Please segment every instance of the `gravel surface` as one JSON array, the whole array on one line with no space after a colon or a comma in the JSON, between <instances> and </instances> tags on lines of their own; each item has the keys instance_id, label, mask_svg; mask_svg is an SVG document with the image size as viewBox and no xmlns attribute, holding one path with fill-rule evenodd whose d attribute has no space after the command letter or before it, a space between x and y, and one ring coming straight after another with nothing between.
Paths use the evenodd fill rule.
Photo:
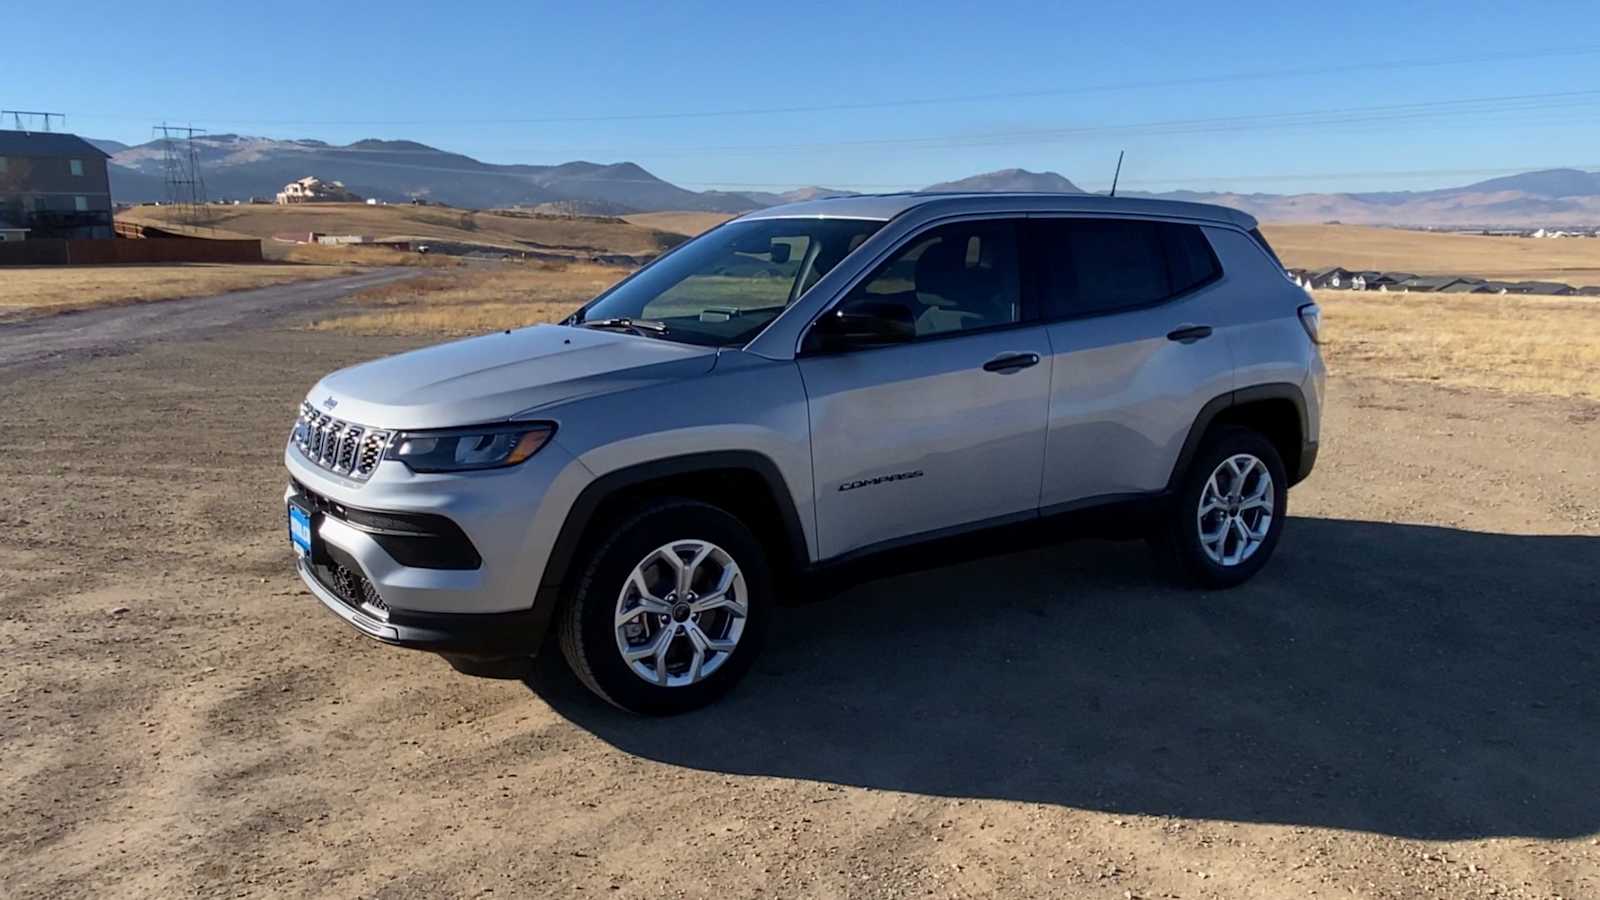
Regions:
<instances>
[{"instance_id":1,"label":"gravel surface","mask_svg":"<svg viewBox=\"0 0 1600 900\"><path fill-rule=\"evenodd\" d=\"M1280 898L1597 898L1600 883L1600 406L1340 377L1333 381L1321 465L1290 497L1292 516L1276 559L1251 585L1220 595L1173 590L1155 577L1142 544L1084 541L869 583L779 616L770 646L746 683L716 708L666 721L631 718L589 698L549 654L529 681L470 679L433 657L371 643L321 609L292 575L281 500L281 450L296 400L326 370L404 347L405 342L254 327L5 375L0 471L0 883L5 897L443 896Z\"/></svg>"},{"instance_id":2,"label":"gravel surface","mask_svg":"<svg viewBox=\"0 0 1600 900\"><path fill-rule=\"evenodd\" d=\"M290 283L208 297L160 301L52 316L17 324L0 324L0 373L52 360L63 361L87 355L121 352L152 338L192 336L221 329L259 326L279 316L323 305L354 291L419 274L417 269L392 267L352 276L313 282Z\"/></svg>"}]
</instances>

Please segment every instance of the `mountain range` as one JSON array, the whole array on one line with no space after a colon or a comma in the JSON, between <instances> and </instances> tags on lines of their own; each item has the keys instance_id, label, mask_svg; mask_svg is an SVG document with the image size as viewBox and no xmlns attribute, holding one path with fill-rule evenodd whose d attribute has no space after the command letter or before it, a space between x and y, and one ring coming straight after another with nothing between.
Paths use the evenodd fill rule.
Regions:
<instances>
[{"instance_id":1,"label":"mountain range","mask_svg":"<svg viewBox=\"0 0 1600 900\"><path fill-rule=\"evenodd\" d=\"M570 212L601 214L673 210L736 213L780 203L852 193L818 186L783 193L688 190L659 178L635 163L568 162L556 165L492 164L411 141L368 139L341 146L310 139L289 140L224 134L196 137L193 148L211 199L271 198L288 182L309 175L340 181L360 196L393 202L421 199L467 208L548 206ZM1157 193L1123 191L1124 195L1200 201L1237 207L1264 221L1407 225L1600 225L1600 173L1571 169L1553 169L1495 178L1461 187L1426 191L1285 194L1176 191ZM110 155L113 196L124 203L165 200L164 146L158 141L133 146L96 139L94 143ZM1008 169L930 185L926 191L1013 191L1082 192L1073 182L1058 173Z\"/></svg>"}]
</instances>

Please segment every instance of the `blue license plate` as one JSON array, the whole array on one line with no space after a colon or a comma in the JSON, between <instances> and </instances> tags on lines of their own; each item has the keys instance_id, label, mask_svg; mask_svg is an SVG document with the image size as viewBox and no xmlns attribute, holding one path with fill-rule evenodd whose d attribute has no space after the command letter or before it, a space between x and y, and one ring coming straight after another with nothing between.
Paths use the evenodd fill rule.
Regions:
<instances>
[{"instance_id":1,"label":"blue license plate","mask_svg":"<svg viewBox=\"0 0 1600 900\"><path fill-rule=\"evenodd\" d=\"M297 554L301 556L307 556L311 553L312 537L311 517L309 512L291 503L288 508L289 531L291 542Z\"/></svg>"}]
</instances>

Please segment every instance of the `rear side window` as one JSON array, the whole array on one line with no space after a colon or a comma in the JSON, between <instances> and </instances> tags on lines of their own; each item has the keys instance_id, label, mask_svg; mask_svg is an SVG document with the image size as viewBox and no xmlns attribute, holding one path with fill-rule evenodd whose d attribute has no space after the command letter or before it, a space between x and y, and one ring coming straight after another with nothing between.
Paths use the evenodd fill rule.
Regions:
<instances>
[{"instance_id":1,"label":"rear side window","mask_svg":"<svg viewBox=\"0 0 1600 900\"><path fill-rule=\"evenodd\" d=\"M1212 281L1222 273L1203 231L1198 226L1175 223L1113 219L1038 220L1037 246L1040 257L1046 317L1065 318L1105 314L1153 305Z\"/></svg>"}]
</instances>

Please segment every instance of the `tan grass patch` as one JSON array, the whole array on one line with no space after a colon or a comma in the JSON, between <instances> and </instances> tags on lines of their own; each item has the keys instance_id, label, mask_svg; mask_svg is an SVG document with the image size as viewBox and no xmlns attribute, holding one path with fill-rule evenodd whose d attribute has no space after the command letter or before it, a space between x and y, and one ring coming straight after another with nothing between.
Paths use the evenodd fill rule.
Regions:
<instances>
[{"instance_id":1,"label":"tan grass patch","mask_svg":"<svg viewBox=\"0 0 1600 900\"><path fill-rule=\"evenodd\" d=\"M361 334L456 336L486 332L560 320L628 273L628 269L583 263L507 263L445 270L359 292L346 299L359 310L313 323L312 329Z\"/></svg>"},{"instance_id":2,"label":"tan grass patch","mask_svg":"<svg viewBox=\"0 0 1600 900\"><path fill-rule=\"evenodd\" d=\"M188 264L94 266L0 267L0 323L64 312L209 295L298 281L352 274L355 270L345 267L255 264Z\"/></svg>"},{"instance_id":3,"label":"tan grass patch","mask_svg":"<svg viewBox=\"0 0 1600 900\"><path fill-rule=\"evenodd\" d=\"M1509 281L1537 280L1579 285L1600 284L1600 239L1569 238L1539 239L1422 232L1404 229L1338 225L1266 225L1261 229L1286 266L1311 269L1333 266L1362 270L1399 271L1422 275L1462 275Z\"/></svg>"},{"instance_id":4,"label":"tan grass patch","mask_svg":"<svg viewBox=\"0 0 1600 900\"><path fill-rule=\"evenodd\" d=\"M1443 295L1318 291L1314 295L1324 311L1325 354L1331 368L1342 373L1477 388L1600 400L1600 301L1584 298L1501 295Z\"/></svg>"}]
</instances>

